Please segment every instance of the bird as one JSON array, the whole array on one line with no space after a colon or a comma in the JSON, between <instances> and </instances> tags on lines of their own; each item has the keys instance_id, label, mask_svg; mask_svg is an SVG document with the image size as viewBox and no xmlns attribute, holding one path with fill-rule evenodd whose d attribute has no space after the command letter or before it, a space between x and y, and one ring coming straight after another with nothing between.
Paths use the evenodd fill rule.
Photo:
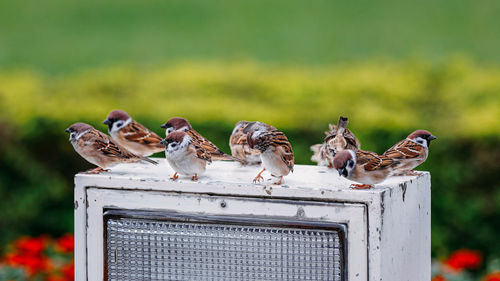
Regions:
<instances>
[{"instance_id":1,"label":"bird","mask_svg":"<svg viewBox=\"0 0 500 281\"><path fill-rule=\"evenodd\" d=\"M254 179L254 183L259 182L264 179L261 175L265 170L269 171L273 177L280 177L279 181L273 183L279 185L283 182L283 177L293 172L294 162L294 156L291 144L283 132L270 125L257 121L255 122L251 122L243 129L243 133L247 134L247 141L250 148L259 150L263 168Z\"/></svg>"},{"instance_id":2,"label":"bird","mask_svg":"<svg viewBox=\"0 0 500 281\"><path fill-rule=\"evenodd\" d=\"M352 181L357 182L361 184L352 184L350 188L357 189L368 189L373 187L373 185L383 181L390 175L394 168L399 162L396 160L384 155L379 155L375 152L360 150L355 151L350 149L344 150L337 153L334 159L334 168L338 171L339 176L343 176Z\"/></svg>"},{"instance_id":3,"label":"bird","mask_svg":"<svg viewBox=\"0 0 500 281\"><path fill-rule=\"evenodd\" d=\"M348 122L348 118L346 117L340 116L337 125L329 124L329 130L325 132L326 136L324 140L323 144L316 144L310 147L311 151L313 151L313 155L311 158L312 161L317 162L319 166L326 166L329 168L333 168L333 160L337 152L347 149L357 150L360 149L360 143L353 133L350 130L346 129Z\"/></svg>"},{"instance_id":4,"label":"bird","mask_svg":"<svg viewBox=\"0 0 500 281\"><path fill-rule=\"evenodd\" d=\"M102 122L108 126L108 132L113 140L133 153L139 156L149 156L155 153L164 151L164 146L160 144L162 138L155 133L151 131L141 124L132 119L126 112L119 110L115 110L110 112L106 119Z\"/></svg>"},{"instance_id":5,"label":"bird","mask_svg":"<svg viewBox=\"0 0 500 281\"><path fill-rule=\"evenodd\" d=\"M165 136L167 137L161 141L165 148L165 155L168 162L175 172L174 174L170 179L175 180L178 178L178 174L192 176L191 180L196 181L198 180L198 176L204 173L206 168L206 164L211 162L211 156L200 144L184 131L175 131Z\"/></svg>"},{"instance_id":6,"label":"bird","mask_svg":"<svg viewBox=\"0 0 500 281\"><path fill-rule=\"evenodd\" d=\"M244 159L248 165L256 165L261 163L260 156L260 151L256 149L253 149L248 145L247 136L243 131L250 122L246 121L239 121L235 126L230 137L229 142L230 147L232 156L240 159Z\"/></svg>"},{"instance_id":7,"label":"bird","mask_svg":"<svg viewBox=\"0 0 500 281\"><path fill-rule=\"evenodd\" d=\"M174 117L169 120L160 127L166 130L166 136L176 131L180 131L184 132L192 138L192 142L197 142L209 155L212 160L230 160L237 161L243 164L246 164L246 161L226 154L211 142L205 138L192 128L190 124L186 119L178 117Z\"/></svg>"},{"instance_id":8,"label":"bird","mask_svg":"<svg viewBox=\"0 0 500 281\"><path fill-rule=\"evenodd\" d=\"M393 175L417 175L421 174L414 171L412 171L426 160L428 156L430 143L437 138L428 131L426 130L417 130L408 135L406 139L400 141L383 153L385 156L399 161L399 163L396 167Z\"/></svg>"},{"instance_id":9,"label":"bird","mask_svg":"<svg viewBox=\"0 0 500 281\"><path fill-rule=\"evenodd\" d=\"M99 167L88 171L91 173L97 173L103 171L107 171L106 168L114 166L121 163L133 163L141 161L145 161L154 164L158 164L157 162L148 158L136 155L129 151L125 148L117 144L107 135L95 129L91 125L79 122L73 124L65 130L65 131L71 135L69 139L76 152L86 160Z\"/></svg>"}]
</instances>

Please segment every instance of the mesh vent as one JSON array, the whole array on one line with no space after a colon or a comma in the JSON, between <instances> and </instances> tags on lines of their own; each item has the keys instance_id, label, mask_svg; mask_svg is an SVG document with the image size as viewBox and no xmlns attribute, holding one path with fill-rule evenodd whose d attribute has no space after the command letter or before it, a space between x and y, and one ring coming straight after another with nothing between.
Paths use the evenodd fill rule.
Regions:
<instances>
[{"instance_id":1,"label":"mesh vent","mask_svg":"<svg viewBox=\"0 0 500 281\"><path fill-rule=\"evenodd\" d=\"M106 220L107 236L107 263L106 268L108 280L264 280L342 280L342 244L337 230L326 230L276 227L270 226L251 226L227 224L217 224L198 222L183 222L130 218L111 218Z\"/></svg>"}]
</instances>

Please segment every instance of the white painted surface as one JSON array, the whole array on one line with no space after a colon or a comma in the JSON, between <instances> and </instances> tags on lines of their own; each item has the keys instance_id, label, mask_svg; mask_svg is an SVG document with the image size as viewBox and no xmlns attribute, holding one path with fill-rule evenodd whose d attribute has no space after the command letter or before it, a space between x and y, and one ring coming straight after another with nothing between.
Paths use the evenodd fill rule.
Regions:
<instances>
[{"instance_id":1,"label":"white painted surface","mask_svg":"<svg viewBox=\"0 0 500 281\"><path fill-rule=\"evenodd\" d=\"M271 185L268 180L263 184L253 184L252 180L259 171L260 167L240 167L238 163L226 162L216 162L207 167L207 171L198 182L193 182L187 177L181 177L175 183L169 179L173 172L164 159L158 159L161 165L155 166L148 164L128 164L116 166L109 172L96 175L78 174L75 178L75 240L76 280L102 280L103 263L102 236L102 209L108 206L115 206L123 208L145 208L160 209L175 206L173 210L195 210L220 214L229 213L229 208L223 210L216 204L207 200L200 200L207 203L198 206L192 203L193 196L201 199L204 195L233 196L265 199L255 206L252 200L240 201L231 205L240 207L231 209L232 213L240 211L242 203L249 206L250 214L295 216L298 204L280 207L271 203L273 198L296 200L312 203L306 212L307 218L320 218L335 222L348 221L348 256L349 280L430 280L430 176L427 172L417 177L393 177L369 190L349 190L350 181L339 177L337 172L324 167L296 165L294 173L287 176L282 186ZM329 211L315 209L313 202L328 202ZM263 176L272 181L270 175L264 172ZM177 200L186 200L183 204L176 204ZM360 208L367 211L359 212Z\"/></svg>"}]
</instances>

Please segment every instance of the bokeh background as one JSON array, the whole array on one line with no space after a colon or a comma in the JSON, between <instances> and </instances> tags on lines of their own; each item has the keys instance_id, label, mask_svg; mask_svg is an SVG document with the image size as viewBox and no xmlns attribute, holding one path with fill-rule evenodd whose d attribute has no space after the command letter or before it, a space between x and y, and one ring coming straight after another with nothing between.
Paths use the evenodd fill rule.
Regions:
<instances>
[{"instance_id":1,"label":"bokeh background","mask_svg":"<svg viewBox=\"0 0 500 281\"><path fill-rule=\"evenodd\" d=\"M146 1L120 0L101 1L31 0L0 0L0 254L7 244L22 235L36 236L46 234L56 237L73 231L73 174L93 167L73 152L64 129L73 122L84 121L106 132L102 122L110 110L124 109L137 120L161 134L160 125L173 116L187 117L198 131L229 153L228 138L235 123L240 120L259 120L275 125L287 134L292 143L298 164L311 164L309 146L322 141L323 131L341 115L350 117L349 128L359 137L363 148L380 153L416 129L428 129L439 138L431 146L429 160L418 168L432 173L432 255L438 259L459 248L479 250L487 261L500 256L500 35L500 2L494 0L346 1L255 0L251 1L196 0Z\"/></svg>"}]
</instances>

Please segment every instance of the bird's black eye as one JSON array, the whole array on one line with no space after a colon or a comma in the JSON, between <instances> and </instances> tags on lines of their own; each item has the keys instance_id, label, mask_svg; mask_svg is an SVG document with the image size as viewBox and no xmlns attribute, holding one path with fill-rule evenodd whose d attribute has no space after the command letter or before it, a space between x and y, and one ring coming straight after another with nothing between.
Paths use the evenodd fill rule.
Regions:
<instances>
[{"instance_id":1,"label":"bird's black eye","mask_svg":"<svg viewBox=\"0 0 500 281\"><path fill-rule=\"evenodd\" d=\"M348 177L348 173L347 169L345 169L342 171L342 175L345 177Z\"/></svg>"}]
</instances>

